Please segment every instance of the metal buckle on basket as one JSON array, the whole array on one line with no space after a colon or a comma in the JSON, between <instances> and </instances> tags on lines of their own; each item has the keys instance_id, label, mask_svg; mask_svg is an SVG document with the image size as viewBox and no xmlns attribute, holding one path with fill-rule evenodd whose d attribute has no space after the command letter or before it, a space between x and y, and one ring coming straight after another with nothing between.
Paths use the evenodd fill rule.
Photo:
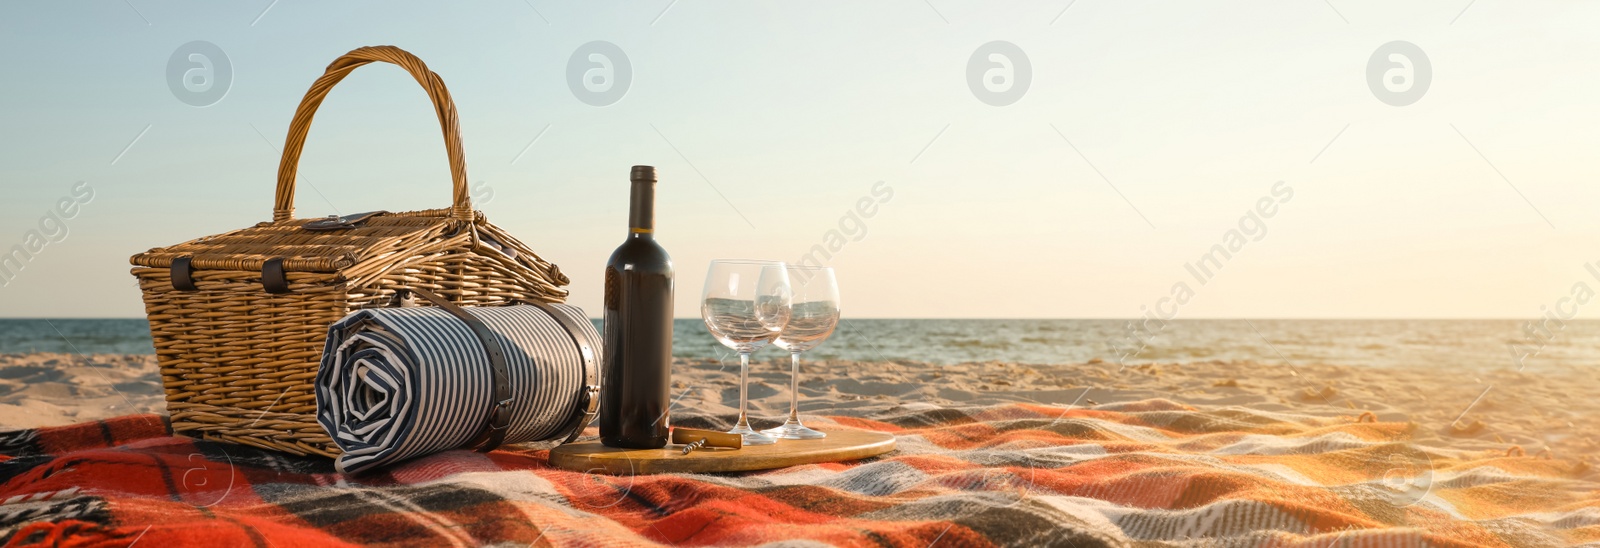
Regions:
<instances>
[{"instance_id":1,"label":"metal buckle on basket","mask_svg":"<svg viewBox=\"0 0 1600 548\"><path fill-rule=\"evenodd\" d=\"M388 213L384 211L373 211L371 212L358 213L340 217L332 215L322 219L305 223L302 228L315 231L337 230L353 228L372 217Z\"/></svg>"}]
</instances>

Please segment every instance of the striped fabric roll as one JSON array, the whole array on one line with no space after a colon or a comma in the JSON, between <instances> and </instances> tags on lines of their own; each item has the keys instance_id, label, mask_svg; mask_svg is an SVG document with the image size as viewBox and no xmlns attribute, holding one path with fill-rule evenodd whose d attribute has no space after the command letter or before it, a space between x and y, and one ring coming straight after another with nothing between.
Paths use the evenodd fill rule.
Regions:
<instances>
[{"instance_id":1,"label":"striped fabric roll","mask_svg":"<svg viewBox=\"0 0 1600 548\"><path fill-rule=\"evenodd\" d=\"M343 473L354 473L417 456L463 447L482 429L494 404L492 367L481 342L462 320L435 306L360 310L332 325L316 380L318 420L342 451L335 466ZM495 307L473 307L464 309L486 325L504 350L512 395L511 420L504 444L561 438L577 411L585 382L582 356L567 331L543 309L527 305ZM556 303L551 308L573 320L593 342L601 339L581 309Z\"/></svg>"}]
</instances>

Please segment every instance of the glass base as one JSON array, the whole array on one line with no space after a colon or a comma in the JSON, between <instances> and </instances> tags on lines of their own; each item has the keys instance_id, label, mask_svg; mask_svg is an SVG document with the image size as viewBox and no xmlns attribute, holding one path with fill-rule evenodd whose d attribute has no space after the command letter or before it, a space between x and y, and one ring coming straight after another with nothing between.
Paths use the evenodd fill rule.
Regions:
<instances>
[{"instance_id":1,"label":"glass base","mask_svg":"<svg viewBox=\"0 0 1600 548\"><path fill-rule=\"evenodd\" d=\"M776 439L760 432L755 431L747 425L737 426L727 433L741 435L743 440L742 444L746 446L765 445L776 443Z\"/></svg>"},{"instance_id":2,"label":"glass base","mask_svg":"<svg viewBox=\"0 0 1600 548\"><path fill-rule=\"evenodd\" d=\"M793 440L817 439L826 438L826 433L822 432L806 427L797 421L790 421L778 427L762 431L761 433L775 438Z\"/></svg>"}]
</instances>

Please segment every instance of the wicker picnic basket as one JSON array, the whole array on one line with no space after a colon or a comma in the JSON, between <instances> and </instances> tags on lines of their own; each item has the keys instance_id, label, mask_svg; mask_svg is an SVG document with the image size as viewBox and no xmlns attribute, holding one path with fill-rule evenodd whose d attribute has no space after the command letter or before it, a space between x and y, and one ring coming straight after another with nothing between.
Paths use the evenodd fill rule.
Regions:
<instances>
[{"instance_id":1,"label":"wicker picnic basket","mask_svg":"<svg viewBox=\"0 0 1600 548\"><path fill-rule=\"evenodd\" d=\"M563 302L568 277L471 208L456 108L442 80L416 57L392 45L359 48L335 60L305 95L292 120L282 152L272 222L143 252L130 258L141 289L161 369L173 431L193 436L300 454L337 456L338 450L316 419L315 379L329 325L357 309L392 305L398 288L425 288L462 307L504 305L519 300ZM297 165L315 112L333 86L358 67L374 62L394 63L407 70L428 91L442 128L452 177L453 203L451 208L399 213L375 212L320 219L293 219Z\"/></svg>"}]
</instances>

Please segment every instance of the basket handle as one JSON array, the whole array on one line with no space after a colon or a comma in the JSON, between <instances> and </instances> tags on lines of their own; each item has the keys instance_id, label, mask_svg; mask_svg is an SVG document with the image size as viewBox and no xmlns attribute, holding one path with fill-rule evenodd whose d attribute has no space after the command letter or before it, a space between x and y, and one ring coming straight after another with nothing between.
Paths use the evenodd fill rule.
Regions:
<instances>
[{"instance_id":1,"label":"basket handle","mask_svg":"<svg viewBox=\"0 0 1600 548\"><path fill-rule=\"evenodd\" d=\"M404 68L424 87L432 101L442 129L452 177L453 204L450 213L451 217L463 221L471 221L473 216L466 176L465 164L456 108L445 85L438 75L429 70L423 61L402 49L392 46L369 46L353 50L335 60L305 94L290 124L280 163L273 215L275 223L292 219L299 160L316 110L333 87L356 68L374 62L388 62Z\"/></svg>"}]
</instances>

